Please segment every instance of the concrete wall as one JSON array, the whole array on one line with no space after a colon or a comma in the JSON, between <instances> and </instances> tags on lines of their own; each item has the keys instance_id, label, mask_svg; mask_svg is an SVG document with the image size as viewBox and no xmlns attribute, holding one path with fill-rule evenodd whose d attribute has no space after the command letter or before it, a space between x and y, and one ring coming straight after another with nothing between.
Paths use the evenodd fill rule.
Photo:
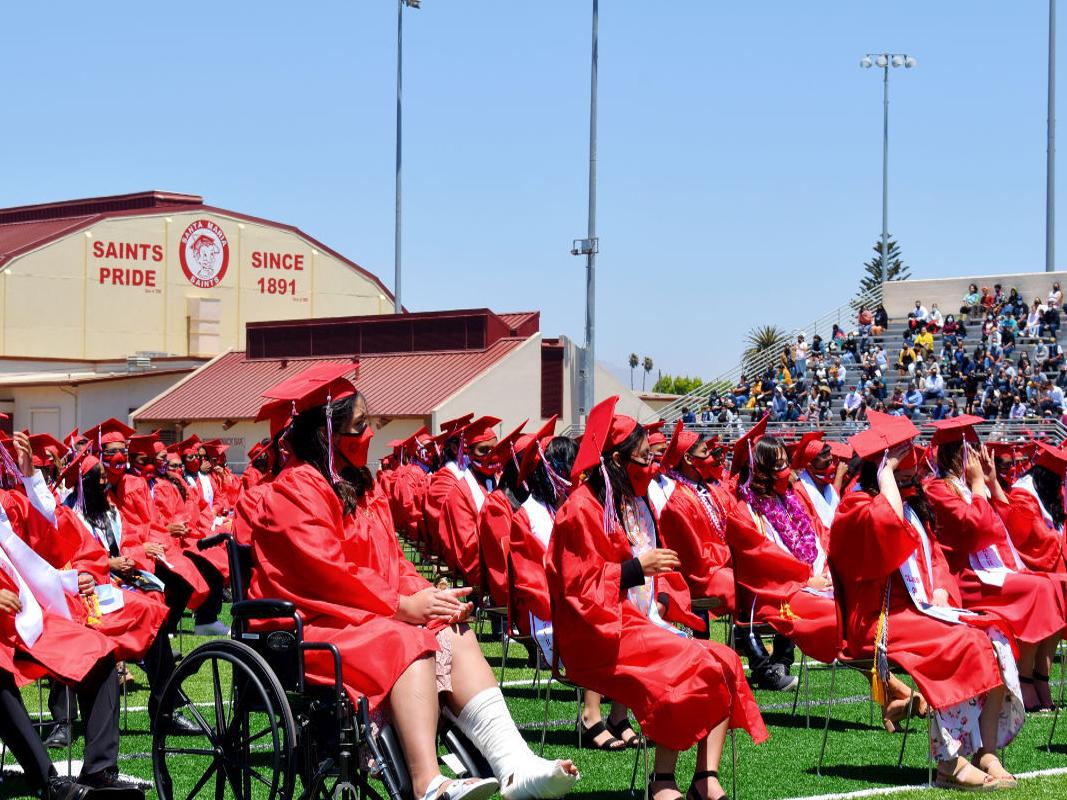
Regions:
<instances>
[{"instance_id":1,"label":"concrete wall","mask_svg":"<svg viewBox=\"0 0 1067 800\"><path fill-rule=\"evenodd\" d=\"M928 310L936 302L943 314L958 313L969 284L975 283L979 288L1000 283L1006 294L1014 286L1029 304L1036 297L1046 298L1054 280L1067 290L1067 271L1049 272L1007 274L899 281L887 282L883 288L883 301L890 318L905 317L914 307L915 300L921 300Z\"/></svg>"},{"instance_id":2,"label":"concrete wall","mask_svg":"<svg viewBox=\"0 0 1067 800\"><path fill-rule=\"evenodd\" d=\"M19 430L28 428L35 433L48 433L61 438L75 426L85 429L110 416L126 421L132 411L176 383L183 376L174 374L155 376L150 374L70 386L53 385L26 387L0 387L0 401L13 401L13 428Z\"/></svg>"},{"instance_id":3,"label":"concrete wall","mask_svg":"<svg viewBox=\"0 0 1067 800\"><path fill-rule=\"evenodd\" d=\"M111 218L13 259L0 273L0 355L89 359L122 358L139 350L189 355L191 338L198 356L210 356L229 348L244 348L245 323L253 321L386 313L393 306L376 283L298 235L284 229L211 212L191 212ZM216 284L187 275L181 260L185 251L187 266L197 267L182 240L194 241L200 231L218 231L225 240L226 268ZM211 308L199 335L196 331L201 306Z\"/></svg>"}]
</instances>

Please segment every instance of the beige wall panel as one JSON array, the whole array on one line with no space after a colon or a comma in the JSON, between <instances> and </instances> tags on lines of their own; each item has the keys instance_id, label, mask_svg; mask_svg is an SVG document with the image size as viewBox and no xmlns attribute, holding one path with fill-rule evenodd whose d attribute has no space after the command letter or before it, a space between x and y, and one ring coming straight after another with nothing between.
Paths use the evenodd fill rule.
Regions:
<instances>
[{"instance_id":1,"label":"beige wall panel","mask_svg":"<svg viewBox=\"0 0 1067 800\"><path fill-rule=\"evenodd\" d=\"M179 432L185 439L195 434L203 440L218 438L231 447L226 453L228 463L238 472L244 469L248 449L262 438L269 435L268 423L240 422L226 430L221 421L205 421L192 423ZM153 428L142 424L137 427L145 432L150 432Z\"/></svg>"},{"instance_id":2,"label":"beige wall panel","mask_svg":"<svg viewBox=\"0 0 1067 800\"><path fill-rule=\"evenodd\" d=\"M540 415L541 392L540 387L540 336L533 336L435 410L436 424L472 411L476 416L489 415L501 418L502 422L497 431L499 436L508 433L526 418L530 420L528 427L532 429L543 420Z\"/></svg>"},{"instance_id":3,"label":"beige wall panel","mask_svg":"<svg viewBox=\"0 0 1067 800\"><path fill-rule=\"evenodd\" d=\"M82 291L85 249L83 233L78 233L46 246L10 263L4 271L3 318L0 322L3 329L3 353L16 356L83 357L83 326Z\"/></svg>"}]
</instances>

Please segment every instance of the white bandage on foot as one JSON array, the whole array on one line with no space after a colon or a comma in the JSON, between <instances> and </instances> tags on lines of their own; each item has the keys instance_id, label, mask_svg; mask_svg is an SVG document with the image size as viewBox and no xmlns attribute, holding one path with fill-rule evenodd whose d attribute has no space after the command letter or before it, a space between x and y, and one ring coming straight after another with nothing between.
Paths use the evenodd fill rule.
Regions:
<instances>
[{"instance_id":1,"label":"white bandage on foot","mask_svg":"<svg viewBox=\"0 0 1067 800\"><path fill-rule=\"evenodd\" d=\"M485 757L501 785L501 794L504 800L531 800L535 798L558 798L567 794L579 777L568 773L559 762L541 758L531 751L512 720L500 688L491 687L477 694L462 710L458 717L448 714L456 725Z\"/></svg>"}]
</instances>

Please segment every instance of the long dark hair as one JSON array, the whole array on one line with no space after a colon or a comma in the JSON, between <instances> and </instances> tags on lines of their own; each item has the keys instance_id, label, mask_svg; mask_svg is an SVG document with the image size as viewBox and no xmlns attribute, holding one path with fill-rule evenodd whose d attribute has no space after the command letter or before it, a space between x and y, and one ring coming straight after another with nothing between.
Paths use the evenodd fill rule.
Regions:
<instances>
[{"instance_id":1,"label":"long dark hair","mask_svg":"<svg viewBox=\"0 0 1067 800\"><path fill-rule=\"evenodd\" d=\"M497 486L505 495L514 510L519 508L529 493L518 483L518 468L515 464L514 457L509 453L504 456L503 468L497 479Z\"/></svg>"},{"instance_id":2,"label":"long dark hair","mask_svg":"<svg viewBox=\"0 0 1067 800\"><path fill-rule=\"evenodd\" d=\"M552 439L546 449L544 455L554 472L561 476L569 476L578 451L578 445L574 440L563 436L557 436ZM543 461L540 461L527 480L530 495L546 506L556 509L560 506L565 498L556 493ZM529 446L536 447L536 442Z\"/></svg>"},{"instance_id":3,"label":"long dark hair","mask_svg":"<svg viewBox=\"0 0 1067 800\"><path fill-rule=\"evenodd\" d=\"M338 470L341 464L334 463L339 475L334 479L329 472L329 454L333 444L328 440L326 428L326 405L312 408L297 414L293 421L288 441L296 457L317 469L329 483L342 505L344 515L354 512L359 500L374 486L373 477L367 467L355 468L347 466ZM361 395L357 393L349 397L332 403L330 415L333 431L342 431L348 426L353 416L357 402Z\"/></svg>"},{"instance_id":4,"label":"long dark hair","mask_svg":"<svg viewBox=\"0 0 1067 800\"><path fill-rule=\"evenodd\" d=\"M167 469L160 477L170 482L178 491L183 501L187 500L188 493L185 481L180 477L173 475L171 471Z\"/></svg>"},{"instance_id":5,"label":"long dark hair","mask_svg":"<svg viewBox=\"0 0 1067 800\"><path fill-rule=\"evenodd\" d=\"M932 531L936 531L934 517L921 483L917 478L914 482L916 494L906 500L907 503L923 523ZM861 490L876 498L880 493L878 481L878 474L879 464L871 461L863 461L860 469L858 481Z\"/></svg>"},{"instance_id":6,"label":"long dark hair","mask_svg":"<svg viewBox=\"0 0 1067 800\"><path fill-rule=\"evenodd\" d=\"M615 511L621 515L625 503L632 503L635 498L625 467L646 436L645 428L638 423L632 432L622 443L611 449L603 452L603 460L614 499ZM586 481L590 489L598 501L603 505L605 501L605 485L604 478L599 466L593 466ZM616 464L612 456L619 452L621 464Z\"/></svg>"},{"instance_id":7,"label":"long dark hair","mask_svg":"<svg viewBox=\"0 0 1067 800\"><path fill-rule=\"evenodd\" d=\"M961 455L964 442L960 441L943 443L938 445L937 450L937 465L938 473L944 477L955 474L958 470L962 473L962 464Z\"/></svg>"},{"instance_id":8,"label":"long dark hair","mask_svg":"<svg viewBox=\"0 0 1067 800\"><path fill-rule=\"evenodd\" d=\"M1035 465L1030 473L1033 478L1034 486L1041 503L1051 516L1054 523L1057 527L1062 527L1067 517L1063 504L1062 490L1063 486L1063 477L1040 465Z\"/></svg>"},{"instance_id":9,"label":"long dark hair","mask_svg":"<svg viewBox=\"0 0 1067 800\"><path fill-rule=\"evenodd\" d=\"M81 498L84 510L84 517L93 527L102 528L107 526L107 515L111 508L107 487L102 481L105 474L103 464L97 464L88 471L76 486L75 493L81 490Z\"/></svg>"},{"instance_id":10,"label":"long dark hair","mask_svg":"<svg viewBox=\"0 0 1067 800\"><path fill-rule=\"evenodd\" d=\"M779 454L784 452L784 446L778 438L768 435L761 438L753 448L752 465L748 461L740 468L737 484L738 490L749 481L751 474L751 486L755 494L769 496L773 493L773 487Z\"/></svg>"}]
</instances>

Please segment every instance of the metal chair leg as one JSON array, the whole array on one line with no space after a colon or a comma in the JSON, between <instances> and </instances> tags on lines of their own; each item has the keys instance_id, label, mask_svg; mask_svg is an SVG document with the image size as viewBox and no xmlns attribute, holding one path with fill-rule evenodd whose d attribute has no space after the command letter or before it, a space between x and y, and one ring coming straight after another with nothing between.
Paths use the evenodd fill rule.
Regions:
<instances>
[{"instance_id":1,"label":"metal chair leg","mask_svg":"<svg viewBox=\"0 0 1067 800\"><path fill-rule=\"evenodd\" d=\"M932 732L934 712L932 708L927 717L928 723L927 755L928 775L928 787L933 788L934 757L930 747L930 743L932 739Z\"/></svg>"},{"instance_id":2,"label":"metal chair leg","mask_svg":"<svg viewBox=\"0 0 1067 800\"><path fill-rule=\"evenodd\" d=\"M908 708L908 712L905 719L905 724L900 751L898 757L897 769L902 769L903 760L911 723L913 710L913 704L909 699Z\"/></svg>"},{"instance_id":3,"label":"metal chair leg","mask_svg":"<svg viewBox=\"0 0 1067 800\"><path fill-rule=\"evenodd\" d=\"M544 710L542 731L539 755L543 756L546 740L549 711L550 693L553 677L550 675L546 684Z\"/></svg>"},{"instance_id":4,"label":"metal chair leg","mask_svg":"<svg viewBox=\"0 0 1067 800\"><path fill-rule=\"evenodd\" d=\"M1059 698L1055 709L1052 726L1051 726L1046 744L1046 751L1051 754L1051 746L1053 742L1061 707L1064 701L1065 669L1067 666L1067 656L1062 651L1063 639L1057 645L1056 651L1060 654L1060 677Z\"/></svg>"},{"instance_id":5,"label":"metal chair leg","mask_svg":"<svg viewBox=\"0 0 1067 800\"><path fill-rule=\"evenodd\" d=\"M821 746L816 770L816 774L821 777L821 768L823 763L827 742L833 702L836 678L837 664L836 659L831 665L831 679L827 709Z\"/></svg>"},{"instance_id":6,"label":"metal chair leg","mask_svg":"<svg viewBox=\"0 0 1067 800\"><path fill-rule=\"evenodd\" d=\"M805 678L806 658L806 654L802 653L799 669L800 674L796 685L794 688L794 695L791 715L795 718L800 694L801 684Z\"/></svg>"},{"instance_id":7,"label":"metal chair leg","mask_svg":"<svg viewBox=\"0 0 1067 800\"><path fill-rule=\"evenodd\" d=\"M731 761L732 765L731 776L731 796L734 800L738 800L737 783L737 764L736 733L734 729L730 729L729 733L731 742Z\"/></svg>"}]
</instances>

